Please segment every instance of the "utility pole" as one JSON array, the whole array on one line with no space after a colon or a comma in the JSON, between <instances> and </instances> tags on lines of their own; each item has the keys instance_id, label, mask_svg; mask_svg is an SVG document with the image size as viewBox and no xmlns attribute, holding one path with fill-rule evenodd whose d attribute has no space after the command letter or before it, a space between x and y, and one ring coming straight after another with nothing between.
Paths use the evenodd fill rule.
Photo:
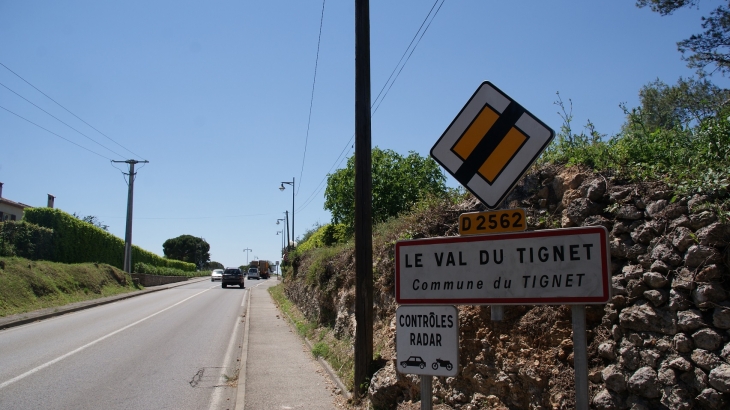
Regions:
<instances>
[{"instance_id":1,"label":"utility pole","mask_svg":"<svg viewBox=\"0 0 730 410\"><path fill-rule=\"evenodd\" d=\"M356 328L354 358L354 395L357 399L364 397L363 387L369 375L373 354L373 296L372 253L372 181L371 158L371 102L369 0L355 0L355 164L355 239L356 297L355 306Z\"/></svg>"},{"instance_id":2,"label":"utility pole","mask_svg":"<svg viewBox=\"0 0 730 410\"><path fill-rule=\"evenodd\" d=\"M247 257L247 261L246 263L248 267L249 262L248 258L249 252L253 251L252 250L248 248L244 249L243 248L243 252L246 252Z\"/></svg>"},{"instance_id":3,"label":"utility pole","mask_svg":"<svg viewBox=\"0 0 730 410\"><path fill-rule=\"evenodd\" d=\"M134 182L136 174L134 171L135 164L140 163L149 163L149 161L125 160L127 161L111 161L115 163L125 163L129 164L129 174L124 174L128 176L128 192L127 215L126 225L125 242L124 265L124 271L131 274L132 268L132 258L131 254L132 246L132 229L133 207L133 198Z\"/></svg>"}]
</instances>

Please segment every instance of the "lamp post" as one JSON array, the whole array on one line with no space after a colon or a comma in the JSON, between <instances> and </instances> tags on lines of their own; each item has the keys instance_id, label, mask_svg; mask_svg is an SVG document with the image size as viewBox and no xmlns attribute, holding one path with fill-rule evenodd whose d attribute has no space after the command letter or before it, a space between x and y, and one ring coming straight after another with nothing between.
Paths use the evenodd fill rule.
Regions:
<instances>
[{"instance_id":1,"label":"lamp post","mask_svg":"<svg viewBox=\"0 0 730 410\"><path fill-rule=\"evenodd\" d=\"M287 242L289 241L284 239L285 237L288 233L288 211L285 211L287 215L287 219L283 218L277 219L277 225L279 225L281 221L286 221L286 227L282 229L282 243ZM282 253L284 252L285 246L282 246Z\"/></svg>"},{"instance_id":2,"label":"lamp post","mask_svg":"<svg viewBox=\"0 0 730 410\"><path fill-rule=\"evenodd\" d=\"M282 244L281 251L280 260L283 260L284 244L284 229L277 231L277 235L280 235L281 233L281 246ZM277 273L278 275L279 263L279 262L277 262ZM278 225L278 221L279 221L278 219L277 223Z\"/></svg>"},{"instance_id":3,"label":"lamp post","mask_svg":"<svg viewBox=\"0 0 730 410\"><path fill-rule=\"evenodd\" d=\"M242 250L245 252L246 252L247 258L247 267L248 265L248 253L251 252L252 252L252 250L248 248Z\"/></svg>"},{"instance_id":4,"label":"lamp post","mask_svg":"<svg viewBox=\"0 0 730 410\"><path fill-rule=\"evenodd\" d=\"M295 185L295 179L294 176L291 182L282 182L280 188L279 186L280 191L284 191L285 189L284 184L291 185L292 187L292 219L291 234L292 246L294 246L295 239L294 230L294 207Z\"/></svg>"}]
</instances>

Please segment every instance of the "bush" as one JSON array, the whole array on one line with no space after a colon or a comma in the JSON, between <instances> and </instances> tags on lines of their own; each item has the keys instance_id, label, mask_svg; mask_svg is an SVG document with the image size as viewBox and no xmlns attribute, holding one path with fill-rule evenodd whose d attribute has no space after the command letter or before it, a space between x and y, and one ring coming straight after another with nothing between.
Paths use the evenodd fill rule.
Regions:
<instances>
[{"instance_id":1,"label":"bush","mask_svg":"<svg viewBox=\"0 0 730 410\"><path fill-rule=\"evenodd\" d=\"M309 235L306 235L306 239L301 242L297 248L302 252L312 249L333 245L346 242L349 237L346 226L343 224L326 224L317 229Z\"/></svg>"},{"instance_id":2,"label":"bush","mask_svg":"<svg viewBox=\"0 0 730 410\"><path fill-rule=\"evenodd\" d=\"M52 253L53 261L65 263L74 263L93 262L104 263L123 269L124 247L124 241L98 227L78 219L60 210L51 208L31 208L25 210L23 220L53 230ZM133 245L132 250L132 262L141 262L160 267L168 267L190 272L194 272L197 268L194 264L175 260L167 259Z\"/></svg>"},{"instance_id":3,"label":"bush","mask_svg":"<svg viewBox=\"0 0 730 410\"><path fill-rule=\"evenodd\" d=\"M160 267L140 262L134 264L133 272L153 275L166 276L176 276L193 277L206 276L210 275L210 271L199 271L195 272L185 271L179 269L167 267Z\"/></svg>"},{"instance_id":4,"label":"bush","mask_svg":"<svg viewBox=\"0 0 730 410\"><path fill-rule=\"evenodd\" d=\"M34 224L21 221L7 221L5 222L0 222L0 256L16 256L33 260L51 260L53 256L53 230L39 226Z\"/></svg>"}]
</instances>

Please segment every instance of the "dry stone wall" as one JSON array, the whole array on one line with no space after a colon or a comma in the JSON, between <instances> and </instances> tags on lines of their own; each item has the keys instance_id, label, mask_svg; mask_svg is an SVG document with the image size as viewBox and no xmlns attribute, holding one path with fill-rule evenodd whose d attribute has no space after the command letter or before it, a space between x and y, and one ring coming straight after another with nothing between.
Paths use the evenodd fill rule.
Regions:
<instances>
[{"instance_id":1,"label":"dry stone wall","mask_svg":"<svg viewBox=\"0 0 730 410\"><path fill-rule=\"evenodd\" d=\"M609 230L612 276L612 300L606 305L589 306L587 310L591 405L594 409L730 409L730 250L730 225L718 204L729 199L705 195L681 197L661 183L624 184L580 168L546 167L528 174L510 196L506 207L526 208L531 230L562 227L603 225ZM507 306L503 322L491 322L489 306L460 306L460 374L455 378L434 378L434 401L453 408L558 409L574 407L570 308L565 306ZM372 378L369 393L375 408L393 408L418 399L418 377L401 375L395 371L393 274L392 244L385 240L382 249L374 248L376 274L376 344L385 364ZM338 282L338 290L333 292L331 284L309 287L300 279L287 282L287 292L309 317L336 328L340 334L352 336L354 317L352 253L328 267ZM458 230L458 212L482 210L473 199L444 214L440 226L429 231L438 235L454 235ZM307 270L307 261L302 261L299 270Z\"/></svg>"}]
</instances>

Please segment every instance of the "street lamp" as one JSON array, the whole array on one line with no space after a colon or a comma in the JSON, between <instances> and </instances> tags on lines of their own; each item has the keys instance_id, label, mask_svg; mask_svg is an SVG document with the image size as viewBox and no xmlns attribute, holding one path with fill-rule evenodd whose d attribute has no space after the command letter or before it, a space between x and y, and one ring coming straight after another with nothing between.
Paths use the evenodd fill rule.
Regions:
<instances>
[{"instance_id":1,"label":"street lamp","mask_svg":"<svg viewBox=\"0 0 730 410\"><path fill-rule=\"evenodd\" d=\"M288 240L283 239L286 234L287 236L289 232L288 228L289 226L288 221L288 211L285 211L285 212L287 216L286 218L277 219L277 225L280 224L280 221L286 221L286 226L283 230L285 231L283 232L282 233L282 239L283 243L285 241L288 243ZM284 245L282 248L282 252L284 252L284 247L285 249Z\"/></svg>"},{"instance_id":2,"label":"street lamp","mask_svg":"<svg viewBox=\"0 0 730 410\"><path fill-rule=\"evenodd\" d=\"M245 252L246 252L247 258L247 267L248 265L248 253L251 252L252 252L252 250L248 248L242 250Z\"/></svg>"},{"instance_id":3,"label":"street lamp","mask_svg":"<svg viewBox=\"0 0 730 410\"><path fill-rule=\"evenodd\" d=\"M277 231L277 235L279 235L281 234L282 241L281 246L282 244L281 251L282 255L280 255L280 258L283 259L284 245L284 229ZM278 273L278 268L279 262L277 262L277 271ZM278 225L278 220L277 223Z\"/></svg>"},{"instance_id":4,"label":"street lamp","mask_svg":"<svg viewBox=\"0 0 730 410\"><path fill-rule=\"evenodd\" d=\"M294 176L291 182L282 182L280 188L279 186L280 191L284 191L285 189L284 184L291 185L292 187L292 221L291 234L292 246L294 246L295 239L294 230L294 205L295 183L295 179Z\"/></svg>"}]
</instances>

